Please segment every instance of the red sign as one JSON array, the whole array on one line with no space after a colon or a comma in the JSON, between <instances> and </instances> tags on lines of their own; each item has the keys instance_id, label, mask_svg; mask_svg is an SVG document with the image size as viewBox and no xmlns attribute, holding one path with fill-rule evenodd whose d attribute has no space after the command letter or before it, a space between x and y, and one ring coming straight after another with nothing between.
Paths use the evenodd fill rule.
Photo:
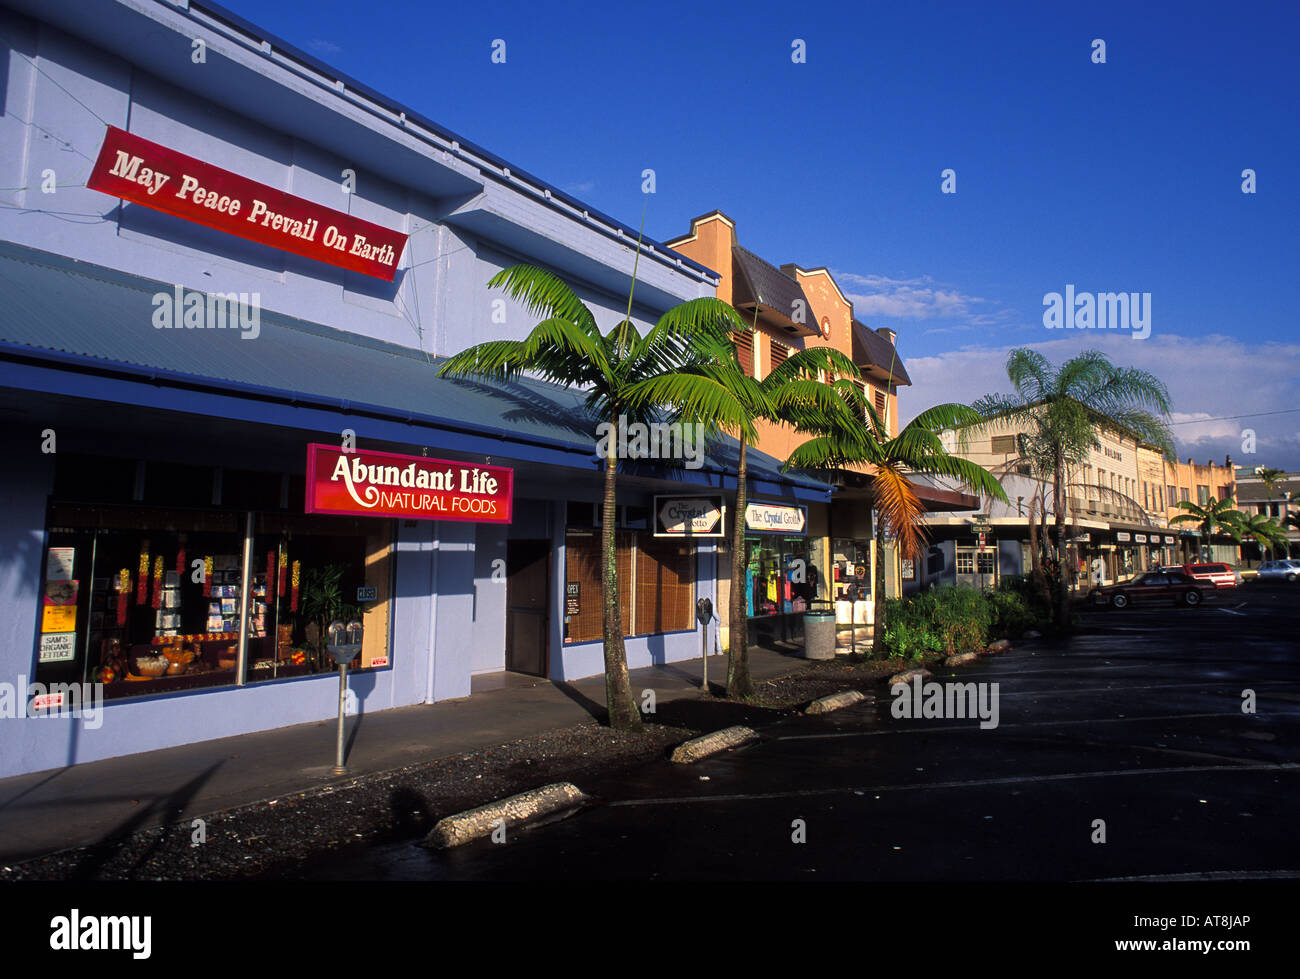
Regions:
<instances>
[{"instance_id":1,"label":"red sign","mask_svg":"<svg viewBox=\"0 0 1300 979\"><path fill-rule=\"evenodd\" d=\"M295 196L180 153L111 126L87 183L89 188L279 249L391 281L408 236Z\"/></svg>"},{"instance_id":2,"label":"red sign","mask_svg":"<svg viewBox=\"0 0 1300 979\"><path fill-rule=\"evenodd\" d=\"M311 513L485 522L509 524L512 518L513 470L509 468L379 452L354 451L346 452L335 446L313 443L308 446L305 511Z\"/></svg>"}]
</instances>

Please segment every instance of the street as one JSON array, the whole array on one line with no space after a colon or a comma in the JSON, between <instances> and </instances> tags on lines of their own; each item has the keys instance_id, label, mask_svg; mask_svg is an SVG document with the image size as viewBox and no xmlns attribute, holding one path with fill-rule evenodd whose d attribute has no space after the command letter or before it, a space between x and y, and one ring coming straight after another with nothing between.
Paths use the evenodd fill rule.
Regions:
<instances>
[{"instance_id":1,"label":"street","mask_svg":"<svg viewBox=\"0 0 1300 979\"><path fill-rule=\"evenodd\" d=\"M982 730L978 719L894 718L884 686L874 700L829 715L800 717L763 729L761 742L688 766L654 763L628 774L580 786L600 801L566 821L508 830L505 844L481 840L448 854L432 853L410 842L340 851L302 869L309 879L513 879L1029 881L1268 879L1300 876L1293 840L1300 723L1300 670L1295 656L1296 589L1254 585L1226 593L1217 604L1193 610L1163 606L1122 611L1084 611L1081 632L1065 646L1038 641L956 671L938 671L933 680L998 683L998 727ZM1256 694L1255 714L1241 710L1246 689Z\"/></svg>"}]
</instances>

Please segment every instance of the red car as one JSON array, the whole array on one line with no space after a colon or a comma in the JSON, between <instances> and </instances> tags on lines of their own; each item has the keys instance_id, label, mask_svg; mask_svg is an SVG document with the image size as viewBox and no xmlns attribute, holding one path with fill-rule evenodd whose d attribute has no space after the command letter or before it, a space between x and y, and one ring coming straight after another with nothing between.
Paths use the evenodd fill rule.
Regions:
<instances>
[{"instance_id":1,"label":"red car","mask_svg":"<svg viewBox=\"0 0 1300 979\"><path fill-rule=\"evenodd\" d=\"M1171 601L1191 607L1198 606L1218 589L1212 581L1196 579L1182 571L1171 569L1163 569L1146 573L1116 584L1094 589L1088 598L1096 605L1108 605L1115 609L1124 609L1135 603L1149 603L1155 601Z\"/></svg>"},{"instance_id":2,"label":"red car","mask_svg":"<svg viewBox=\"0 0 1300 979\"><path fill-rule=\"evenodd\" d=\"M1206 581L1211 581L1219 588L1230 588L1235 587L1240 583L1236 573L1223 563L1182 564L1182 572L1197 580Z\"/></svg>"}]
</instances>

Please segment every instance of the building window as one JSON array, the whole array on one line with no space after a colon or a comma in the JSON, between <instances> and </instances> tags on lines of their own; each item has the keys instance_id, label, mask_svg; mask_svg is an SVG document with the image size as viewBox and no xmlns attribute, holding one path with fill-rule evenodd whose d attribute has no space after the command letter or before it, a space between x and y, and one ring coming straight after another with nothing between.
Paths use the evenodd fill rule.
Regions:
<instances>
[{"instance_id":1,"label":"building window","mask_svg":"<svg viewBox=\"0 0 1300 979\"><path fill-rule=\"evenodd\" d=\"M958 548L956 555L956 574L974 574L974 551L965 549Z\"/></svg>"},{"instance_id":2,"label":"building window","mask_svg":"<svg viewBox=\"0 0 1300 979\"><path fill-rule=\"evenodd\" d=\"M1016 452L1016 439L1015 435L1003 435L1001 436L993 436L992 441L992 452L995 454L1007 454Z\"/></svg>"},{"instance_id":3,"label":"building window","mask_svg":"<svg viewBox=\"0 0 1300 979\"><path fill-rule=\"evenodd\" d=\"M656 537L650 534L618 531L615 537L617 574L619 585L621 627L625 637L688 630L694 628L695 574L694 543ZM566 599L575 584L577 612L566 612L564 638L566 643L597 641L603 637L602 592L600 570L601 535L599 530L569 529L566 534Z\"/></svg>"},{"instance_id":4,"label":"building window","mask_svg":"<svg viewBox=\"0 0 1300 979\"><path fill-rule=\"evenodd\" d=\"M1198 504L1204 506L1208 504L1209 498L1209 485L1198 485L1197 488Z\"/></svg>"},{"instance_id":5,"label":"building window","mask_svg":"<svg viewBox=\"0 0 1300 979\"><path fill-rule=\"evenodd\" d=\"M1173 485L1168 485L1167 508L1173 508L1178 497L1177 491L1177 487Z\"/></svg>"},{"instance_id":6,"label":"building window","mask_svg":"<svg viewBox=\"0 0 1300 979\"><path fill-rule=\"evenodd\" d=\"M745 376L754 376L753 339L753 334L747 331L737 331L733 335L738 358Z\"/></svg>"},{"instance_id":7,"label":"building window","mask_svg":"<svg viewBox=\"0 0 1300 979\"><path fill-rule=\"evenodd\" d=\"M566 534L566 600L577 584L577 613L566 612L564 638L566 643L592 641L602 638L601 530L569 530ZM629 600L634 584L632 577L632 533L619 531L615 536L617 576L619 586L621 623L623 636L631 635L631 613L633 602Z\"/></svg>"},{"instance_id":8,"label":"building window","mask_svg":"<svg viewBox=\"0 0 1300 979\"><path fill-rule=\"evenodd\" d=\"M633 630L636 635L655 634L692 629L694 625L695 582L694 575L694 545L687 541L655 537L649 534L638 534L637 539L635 612Z\"/></svg>"},{"instance_id":9,"label":"building window","mask_svg":"<svg viewBox=\"0 0 1300 979\"><path fill-rule=\"evenodd\" d=\"M787 360L790 354L790 349L791 348L773 339L770 344L771 354L771 361L769 369L769 373Z\"/></svg>"},{"instance_id":10,"label":"building window","mask_svg":"<svg viewBox=\"0 0 1300 979\"><path fill-rule=\"evenodd\" d=\"M1184 487L1179 487L1180 498L1180 502L1189 502L1190 498L1188 488Z\"/></svg>"},{"instance_id":11,"label":"building window","mask_svg":"<svg viewBox=\"0 0 1300 979\"><path fill-rule=\"evenodd\" d=\"M888 426L887 409L887 393L878 389L875 393L875 406L878 414L883 422Z\"/></svg>"}]
</instances>

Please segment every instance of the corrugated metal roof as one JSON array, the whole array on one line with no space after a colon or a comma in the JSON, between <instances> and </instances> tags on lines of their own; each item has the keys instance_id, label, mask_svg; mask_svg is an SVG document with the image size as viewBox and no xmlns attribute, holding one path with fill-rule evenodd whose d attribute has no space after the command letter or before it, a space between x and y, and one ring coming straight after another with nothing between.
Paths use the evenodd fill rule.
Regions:
<instances>
[{"instance_id":1,"label":"corrugated metal roof","mask_svg":"<svg viewBox=\"0 0 1300 979\"><path fill-rule=\"evenodd\" d=\"M119 371L147 378L152 373L166 374L173 382L238 390L254 397L315 401L340 410L373 411L427 426L489 434L510 441L556 445L595 454L595 419L583 409L583 392L529 380L498 386L437 377L441 358L264 310L256 338L244 338L239 329L158 329L154 324L156 294L174 295L174 286L6 242L0 244L0 357L26 356L44 360L75 358L105 371ZM756 477L823 489L825 484L797 475L779 475L779 461L750 449L748 465ZM705 467L735 471L736 443L726 439L706 455Z\"/></svg>"}]
</instances>

